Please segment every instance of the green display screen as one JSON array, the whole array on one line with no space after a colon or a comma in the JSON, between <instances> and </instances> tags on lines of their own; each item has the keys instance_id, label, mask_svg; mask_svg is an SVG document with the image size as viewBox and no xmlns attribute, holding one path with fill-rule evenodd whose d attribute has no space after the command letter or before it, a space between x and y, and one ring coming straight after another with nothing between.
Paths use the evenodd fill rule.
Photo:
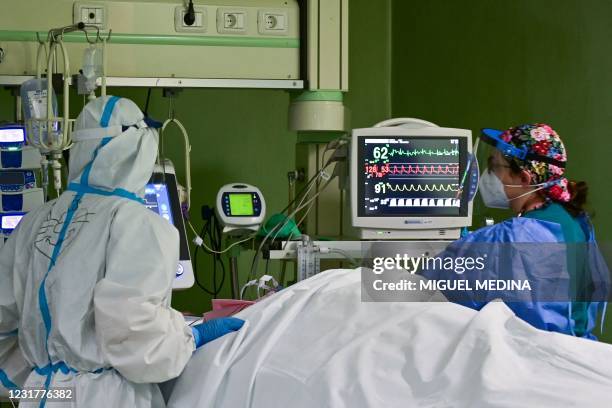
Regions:
<instances>
[{"instance_id":1,"label":"green display screen","mask_svg":"<svg viewBox=\"0 0 612 408\"><path fill-rule=\"evenodd\" d=\"M229 199L231 216L253 216L255 215L254 211L252 195L249 193L233 193L229 195Z\"/></svg>"}]
</instances>

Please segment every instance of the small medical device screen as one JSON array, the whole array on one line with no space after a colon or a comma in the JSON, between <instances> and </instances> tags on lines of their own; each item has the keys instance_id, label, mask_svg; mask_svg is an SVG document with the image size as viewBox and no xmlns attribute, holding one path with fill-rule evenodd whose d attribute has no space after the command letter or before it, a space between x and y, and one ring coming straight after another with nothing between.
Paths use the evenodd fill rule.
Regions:
<instances>
[{"instance_id":1,"label":"small medical device screen","mask_svg":"<svg viewBox=\"0 0 612 408\"><path fill-rule=\"evenodd\" d=\"M229 193L229 198L230 216L255 216L255 211L253 203L253 196L249 193Z\"/></svg>"},{"instance_id":2,"label":"small medical device screen","mask_svg":"<svg viewBox=\"0 0 612 408\"><path fill-rule=\"evenodd\" d=\"M180 241L180 260L185 261L190 259L188 242L186 236L179 196L178 193L175 175L170 173L163 174L154 172L149 182L145 187L145 206L162 217L167 220L179 231Z\"/></svg>"},{"instance_id":3,"label":"small medical device screen","mask_svg":"<svg viewBox=\"0 0 612 408\"><path fill-rule=\"evenodd\" d=\"M167 220L174 225L173 215L168 192L168 188L166 184L149 183L145 188L145 206Z\"/></svg>"},{"instance_id":4,"label":"small medical device screen","mask_svg":"<svg viewBox=\"0 0 612 408\"><path fill-rule=\"evenodd\" d=\"M17 226L23 217L23 215L5 215L1 217L2 222L1 225L1 229L4 230L14 230Z\"/></svg>"},{"instance_id":5,"label":"small medical device screen","mask_svg":"<svg viewBox=\"0 0 612 408\"><path fill-rule=\"evenodd\" d=\"M461 186L465 180L465 170L467 163L467 137L424 137L419 136L399 137L364 136L358 138L358 207L360 216L373 217L445 216L454 217L467 215L467 191Z\"/></svg>"},{"instance_id":6,"label":"small medical device screen","mask_svg":"<svg viewBox=\"0 0 612 408\"><path fill-rule=\"evenodd\" d=\"M0 172L0 185L23 185L26 183L25 176L24 172L18 171L7 171L3 172Z\"/></svg>"},{"instance_id":7,"label":"small medical device screen","mask_svg":"<svg viewBox=\"0 0 612 408\"><path fill-rule=\"evenodd\" d=\"M262 204L263 199L258 192L252 191L248 191L249 186L237 184L238 185L233 185L231 191L220 190L220 201L218 205L222 210L222 214L226 217L243 217L247 218L260 217L263 209ZM238 192L234 190L240 190Z\"/></svg>"},{"instance_id":8,"label":"small medical device screen","mask_svg":"<svg viewBox=\"0 0 612 408\"><path fill-rule=\"evenodd\" d=\"M0 128L0 143L25 143L25 136L23 128Z\"/></svg>"}]
</instances>

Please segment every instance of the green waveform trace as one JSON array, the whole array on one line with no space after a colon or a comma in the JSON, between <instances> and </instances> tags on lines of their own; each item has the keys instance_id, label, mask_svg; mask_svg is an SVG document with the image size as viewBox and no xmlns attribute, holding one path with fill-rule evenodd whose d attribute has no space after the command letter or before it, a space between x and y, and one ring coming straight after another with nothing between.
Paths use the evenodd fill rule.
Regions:
<instances>
[{"instance_id":1,"label":"green waveform trace","mask_svg":"<svg viewBox=\"0 0 612 408\"><path fill-rule=\"evenodd\" d=\"M442 149L443 150L437 149L433 150L433 149L408 150L400 149L391 149L388 154L392 157L399 156L413 157L422 155L427 156L455 156L459 155L459 149L450 149L452 150Z\"/></svg>"}]
</instances>

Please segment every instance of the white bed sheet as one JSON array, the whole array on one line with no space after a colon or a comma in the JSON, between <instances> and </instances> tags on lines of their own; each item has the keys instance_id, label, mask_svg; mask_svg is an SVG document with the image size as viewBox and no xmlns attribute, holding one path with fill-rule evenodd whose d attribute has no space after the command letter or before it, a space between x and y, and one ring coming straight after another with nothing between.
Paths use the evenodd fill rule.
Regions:
<instances>
[{"instance_id":1,"label":"white bed sheet","mask_svg":"<svg viewBox=\"0 0 612 408\"><path fill-rule=\"evenodd\" d=\"M612 345L536 330L518 318L502 303L491 303L479 312L453 304L436 302L361 303L359 270L331 270L289 288L238 314L248 322L240 332L221 338L197 351L174 387L169 402L169 407L282 408L344 407L348 408L375 407L612 407Z\"/></svg>"}]
</instances>

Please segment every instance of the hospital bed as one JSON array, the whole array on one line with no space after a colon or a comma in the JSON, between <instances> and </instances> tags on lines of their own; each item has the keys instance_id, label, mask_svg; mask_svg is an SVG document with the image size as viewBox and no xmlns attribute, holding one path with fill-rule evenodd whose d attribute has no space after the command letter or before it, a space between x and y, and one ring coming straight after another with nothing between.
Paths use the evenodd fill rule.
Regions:
<instances>
[{"instance_id":1,"label":"hospital bed","mask_svg":"<svg viewBox=\"0 0 612 408\"><path fill-rule=\"evenodd\" d=\"M240 332L219 339L197 351L183 373L168 390L168 403L171 408L192 407L254 408L371 407L609 407L612 394L612 346L565 335L537 330L519 319L501 302L492 302L479 312L443 301L441 293L415 295L412 302L367 303L361 301L361 275L358 270L330 270L286 289L240 313L246 324Z\"/></svg>"}]
</instances>

